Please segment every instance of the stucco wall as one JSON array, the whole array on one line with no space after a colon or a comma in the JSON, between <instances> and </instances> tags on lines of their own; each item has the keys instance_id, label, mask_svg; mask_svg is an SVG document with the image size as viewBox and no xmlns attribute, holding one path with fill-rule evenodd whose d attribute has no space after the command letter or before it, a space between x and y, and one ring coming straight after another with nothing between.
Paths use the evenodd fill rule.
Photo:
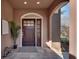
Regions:
<instances>
[{"instance_id":1,"label":"stucco wall","mask_svg":"<svg viewBox=\"0 0 79 59\"><path fill-rule=\"evenodd\" d=\"M5 20L9 21L13 20L13 9L9 2L6 0L2 0L1 3L2 4L1 7L1 13L2 11L1 16L1 20ZM5 47L11 47L12 45L12 38L11 40L10 31L8 34L3 34L5 35L2 34L1 38L2 36L1 41L1 47L2 51L3 51Z\"/></svg>"},{"instance_id":2,"label":"stucco wall","mask_svg":"<svg viewBox=\"0 0 79 59\"><path fill-rule=\"evenodd\" d=\"M56 50L61 51L61 47L60 34L60 13L56 14L55 13L52 17L52 43L53 41L52 45Z\"/></svg>"},{"instance_id":3,"label":"stucco wall","mask_svg":"<svg viewBox=\"0 0 79 59\"><path fill-rule=\"evenodd\" d=\"M76 49L77 51L76 46L76 42L77 44L76 40L77 42L76 38L77 40L76 35L77 37L76 32L77 34L76 29L76 0L70 0L69 2L71 7L70 8L71 12L70 10L70 18L71 16L70 23L70 27L69 31L70 29L69 34L69 52L71 55L70 59L75 59L76 55ZM49 12L53 15L56 9L60 7L61 7L60 3L59 6L56 8L52 9L52 12ZM50 35L50 40L52 38L51 34L51 27L50 29L49 33ZM50 24L50 28L51 26ZM50 11L50 10L49 9L49 11Z\"/></svg>"},{"instance_id":4,"label":"stucco wall","mask_svg":"<svg viewBox=\"0 0 79 59\"><path fill-rule=\"evenodd\" d=\"M50 40L52 40L51 46L53 46L50 48L54 48L56 51L61 52L61 47L60 34L60 14L59 9L55 9L57 10L53 10L52 14L50 16L50 23L49 21L50 25L49 24L50 28L50 33L49 31L50 36Z\"/></svg>"},{"instance_id":5,"label":"stucco wall","mask_svg":"<svg viewBox=\"0 0 79 59\"><path fill-rule=\"evenodd\" d=\"M13 20L13 9L11 5L8 1L9 0L2 0L1 3L1 13L2 11L1 16L2 19L10 21Z\"/></svg>"},{"instance_id":6,"label":"stucco wall","mask_svg":"<svg viewBox=\"0 0 79 59\"><path fill-rule=\"evenodd\" d=\"M69 44L70 42L69 47L69 51L71 55L76 56L76 48L77 44L76 46L77 41L76 43L77 39L76 36L77 38L76 32L77 34L76 29L76 0L70 0L70 7L71 5L70 12L70 18L71 16L70 23L70 35L68 36L70 36L69 40L70 38ZM76 58L71 58L74 59Z\"/></svg>"},{"instance_id":7,"label":"stucco wall","mask_svg":"<svg viewBox=\"0 0 79 59\"><path fill-rule=\"evenodd\" d=\"M52 41L55 42L60 42L60 14L54 14L52 17Z\"/></svg>"},{"instance_id":8,"label":"stucco wall","mask_svg":"<svg viewBox=\"0 0 79 59\"><path fill-rule=\"evenodd\" d=\"M39 10L34 10L30 9L32 10L28 9L29 10L21 9L15 9L14 12L14 18L18 25L19 24L21 27L21 16L25 14L29 13L33 12L31 13L36 13L40 14L43 18L43 25L42 23L43 27L43 44L44 48L46 45L45 43L48 39L48 29L47 31L48 27L47 28L48 23L47 20L48 22L48 15L47 10L37 9ZM23 41L20 41L20 38L17 40L21 42L16 43L19 45L20 44L20 46L19 46L20 48L22 44L21 43Z\"/></svg>"}]
</instances>

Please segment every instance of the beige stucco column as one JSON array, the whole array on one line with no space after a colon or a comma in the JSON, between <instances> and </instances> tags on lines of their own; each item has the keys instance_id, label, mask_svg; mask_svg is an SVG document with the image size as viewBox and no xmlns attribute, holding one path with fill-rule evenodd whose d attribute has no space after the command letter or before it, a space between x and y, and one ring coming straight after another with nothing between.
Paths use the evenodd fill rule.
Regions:
<instances>
[{"instance_id":1,"label":"beige stucco column","mask_svg":"<svg viewBox=\"0 0 79 59\"><path fill-rule=\"evenodd\" d=\"M71 11L70 9L71 13L70 14L71 21L70 19L70 31L69 36L70 34L69 43L70 43L69 46L69 52L71 56L70 59L75 59L74 55L75 57L76 55L76 0L70 0Z\"/></svg>"}]
</instances>

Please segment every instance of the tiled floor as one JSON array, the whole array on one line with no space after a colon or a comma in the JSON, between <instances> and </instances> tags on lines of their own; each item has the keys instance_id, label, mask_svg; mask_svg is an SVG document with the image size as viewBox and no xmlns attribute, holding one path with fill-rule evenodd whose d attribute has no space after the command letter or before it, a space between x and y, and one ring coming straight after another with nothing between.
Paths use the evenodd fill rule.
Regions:
<instances>
[{"instance_id":1,"label":"tiled floor","mask_svg":"<svg viewBox=\"0 0 79 59\"><path fill-rule=\"evenodd\" d=\"M22 47L24 48L19 48L18 51L13 53L13 55L6 58L4 59L61 59L56 53L52 51L48 48L34 47Z\"/></svg>"}]
</instances>

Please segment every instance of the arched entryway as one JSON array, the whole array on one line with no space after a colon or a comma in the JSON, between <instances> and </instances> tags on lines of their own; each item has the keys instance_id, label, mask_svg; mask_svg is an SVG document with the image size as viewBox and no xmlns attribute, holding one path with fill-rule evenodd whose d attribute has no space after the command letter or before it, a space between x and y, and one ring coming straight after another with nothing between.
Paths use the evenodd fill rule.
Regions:
<instances>
[{"instance_id":1,"label":"arched entryway","mask_svg":"<svg viewBox=\"0 0 79 59\"><path fill-rule=\"evenodd\" d=\"M43 35L42 28L43 30L42 21L43 23L43 18L40 14L36 13L27 13L21 16L21 45L24 46L38 46L43 47L43 40L42 42L43 38L42 40Z\"/></svg>"},{"instance_id":2,"label":"arched entryway","mask_svg":"<svg viewBox=\"0 0 79 59\"><path fill-rule=\"evenodd\" d=\"M55 52L60 52L61 54L61 43L60 34L61 33L60 30L61 21L60 23L61 17L60 19L61 14L61 10L60 12L61 7L62 7L68 3L69 2L63 2L61 3L54 8L51 13L49 17L50 18L49 22L50 32L49 30L50 36L50 40L52 43L51 44L53 48L53 50L57 51Z\"/></svg>"}]
</instances>

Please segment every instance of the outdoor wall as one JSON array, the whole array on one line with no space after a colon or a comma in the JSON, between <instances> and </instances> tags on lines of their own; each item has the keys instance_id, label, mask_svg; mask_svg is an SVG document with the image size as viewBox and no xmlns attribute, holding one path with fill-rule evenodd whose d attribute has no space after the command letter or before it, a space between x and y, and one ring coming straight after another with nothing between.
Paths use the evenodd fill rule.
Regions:
<instances>
[{"instance_id":1,"label":"outdoor wall","mask_svg":"<svg viewBox=\"0 0 79 59\"><path fill-rule=\"evenodd\" d=\"M50 41L53 41L51 43L51 47L49 48L53 49L52 48L56 50L56 51L60 53L61 51L61 47L60 34L60 14L59 9L55 9L57 10L54 10L50 16L49 25L50 23L49 27L50 25L49 29L50 27L49 35L50 33Z\"/></svg>"},{"instance_id":2,"label":"outdoor wall","mask_svg":"<svg viewBox=\"0 0 79 59\"><path fill-rule=\"evenodd\" d=\"M11 5L8 1L9 0L1 0L1 13L2 11L1 16L2 19L10 21L13 20L13 9Z\"/></svg>"},{"instance_id":3,"label":"outdoor wall","mask_svg":"<svg viewBox=\"0 0 79 59\"><path fill-rule=\"evenodd\" d=\"M52 20L52 34L51 32L52 36L52 40L51 38L52 42L52 45L56 50L61 51L61 46L60 33L60 13L55 13L54 15L53 13Z\"/></svg>"},{"instance_id":4,"label":"outdoor wall","mask_svg":"<svg viewBox=\"0 0 79 59\"><path fill-rule=\"evenodd\" d=\"M70 7L71 5L70 12L71 10L70 15L71 19L70 20L70 30L69 34L70 38L68 39L70 39L69 44L69 52L72 56L71 55L70 59L77 59L75 58L76 56L76 52L77 48L76 50L77 46L76 48L77 44L76 46L77 41L76 43L77 39L76 36L77 38L76 32L77 34L76 29L76 16L77 18L76 11L76 0L70 0ZM74 58L74 56L75 56L75 57Z\"/></svg>"},{"instance_id":5,"label":"outdoor wall","mask_svg":"<svg viewBox=\"0 0 79 59\"><path fill-rule=\"evenodd\" d=\"M54 14L52 17L52 41L55 42L59 42L60 40L60 14Z\"/></svg>"},{"instance_id":6,"label":"outdoor wall","mask_svg":"<svg viewBox=\"0 0 79 59\"><path fill-rule=\"evenodd\" d=\"M2 0L1 3L1 13L2 11L1 16L1 20L5 20L9 21L13 20L13 9L9 2L7 1L9 0ZM10 35L10 31L8 34L4 34L4 36L2 33L1 38L2 36L1 41L1 47L2 51L3 51L5 47L11 47L12 45L12 40Z\"/></svg>"},{"instance_id":7,"label":"outdoor wall","mask_svg":"<svg viewBox=\"0 0 79 59\"><path fill-rule=\"evenodd\" d=\"M34 10L30 9L32 10L28 9L29 10L25 9L27 10L23 9L15 9L14 12L14 18L18 25L19 24L21 27L21 19L22 21L21 16L23 16L25 14L29 13L33 12L31 13L36 13L41 15L43 18L43 25L42 23L43 27L43 32L42 30L43 33L43 37L42 35L43 39L43 46L45 47L46 46L46 42L48 39L48 29L47 31L48 27L47 24L48 26L48 15L47 10L41 9ZM17 42L18 46L21 47L22 47L22 41L20 37Z\"/></svg>"},{"instance_id":8,"label":"outdoor wall","mask_svg":"<svg viewBox=\"0 0 79 59\"><path fill-rule=\"evenodd\" d=\"M71 0L69 1L70 5L70 17L71 17L70 21L70 25L69 34L69 47L70 59L77 59L75 58L76 56L76 49L77 51L76 47L76 42L77 44L76 40L77 42L76 38L77 40L76 36L77 38L76 32L77 34L76 29L76 0ZM53 15L56 9L60 7L61 7L60 3L59 6L56 8L52 9L52 11L50 13ZM49 30L50 39L52 39L51 32L51 24L50 27L50 32ZM61 4L62 4L62 3L61 2ZM50 11L50 10L49 9L49 11ZM50 18L50 17L49 16L49 18Z\"/></svg>"}]
</instances>

